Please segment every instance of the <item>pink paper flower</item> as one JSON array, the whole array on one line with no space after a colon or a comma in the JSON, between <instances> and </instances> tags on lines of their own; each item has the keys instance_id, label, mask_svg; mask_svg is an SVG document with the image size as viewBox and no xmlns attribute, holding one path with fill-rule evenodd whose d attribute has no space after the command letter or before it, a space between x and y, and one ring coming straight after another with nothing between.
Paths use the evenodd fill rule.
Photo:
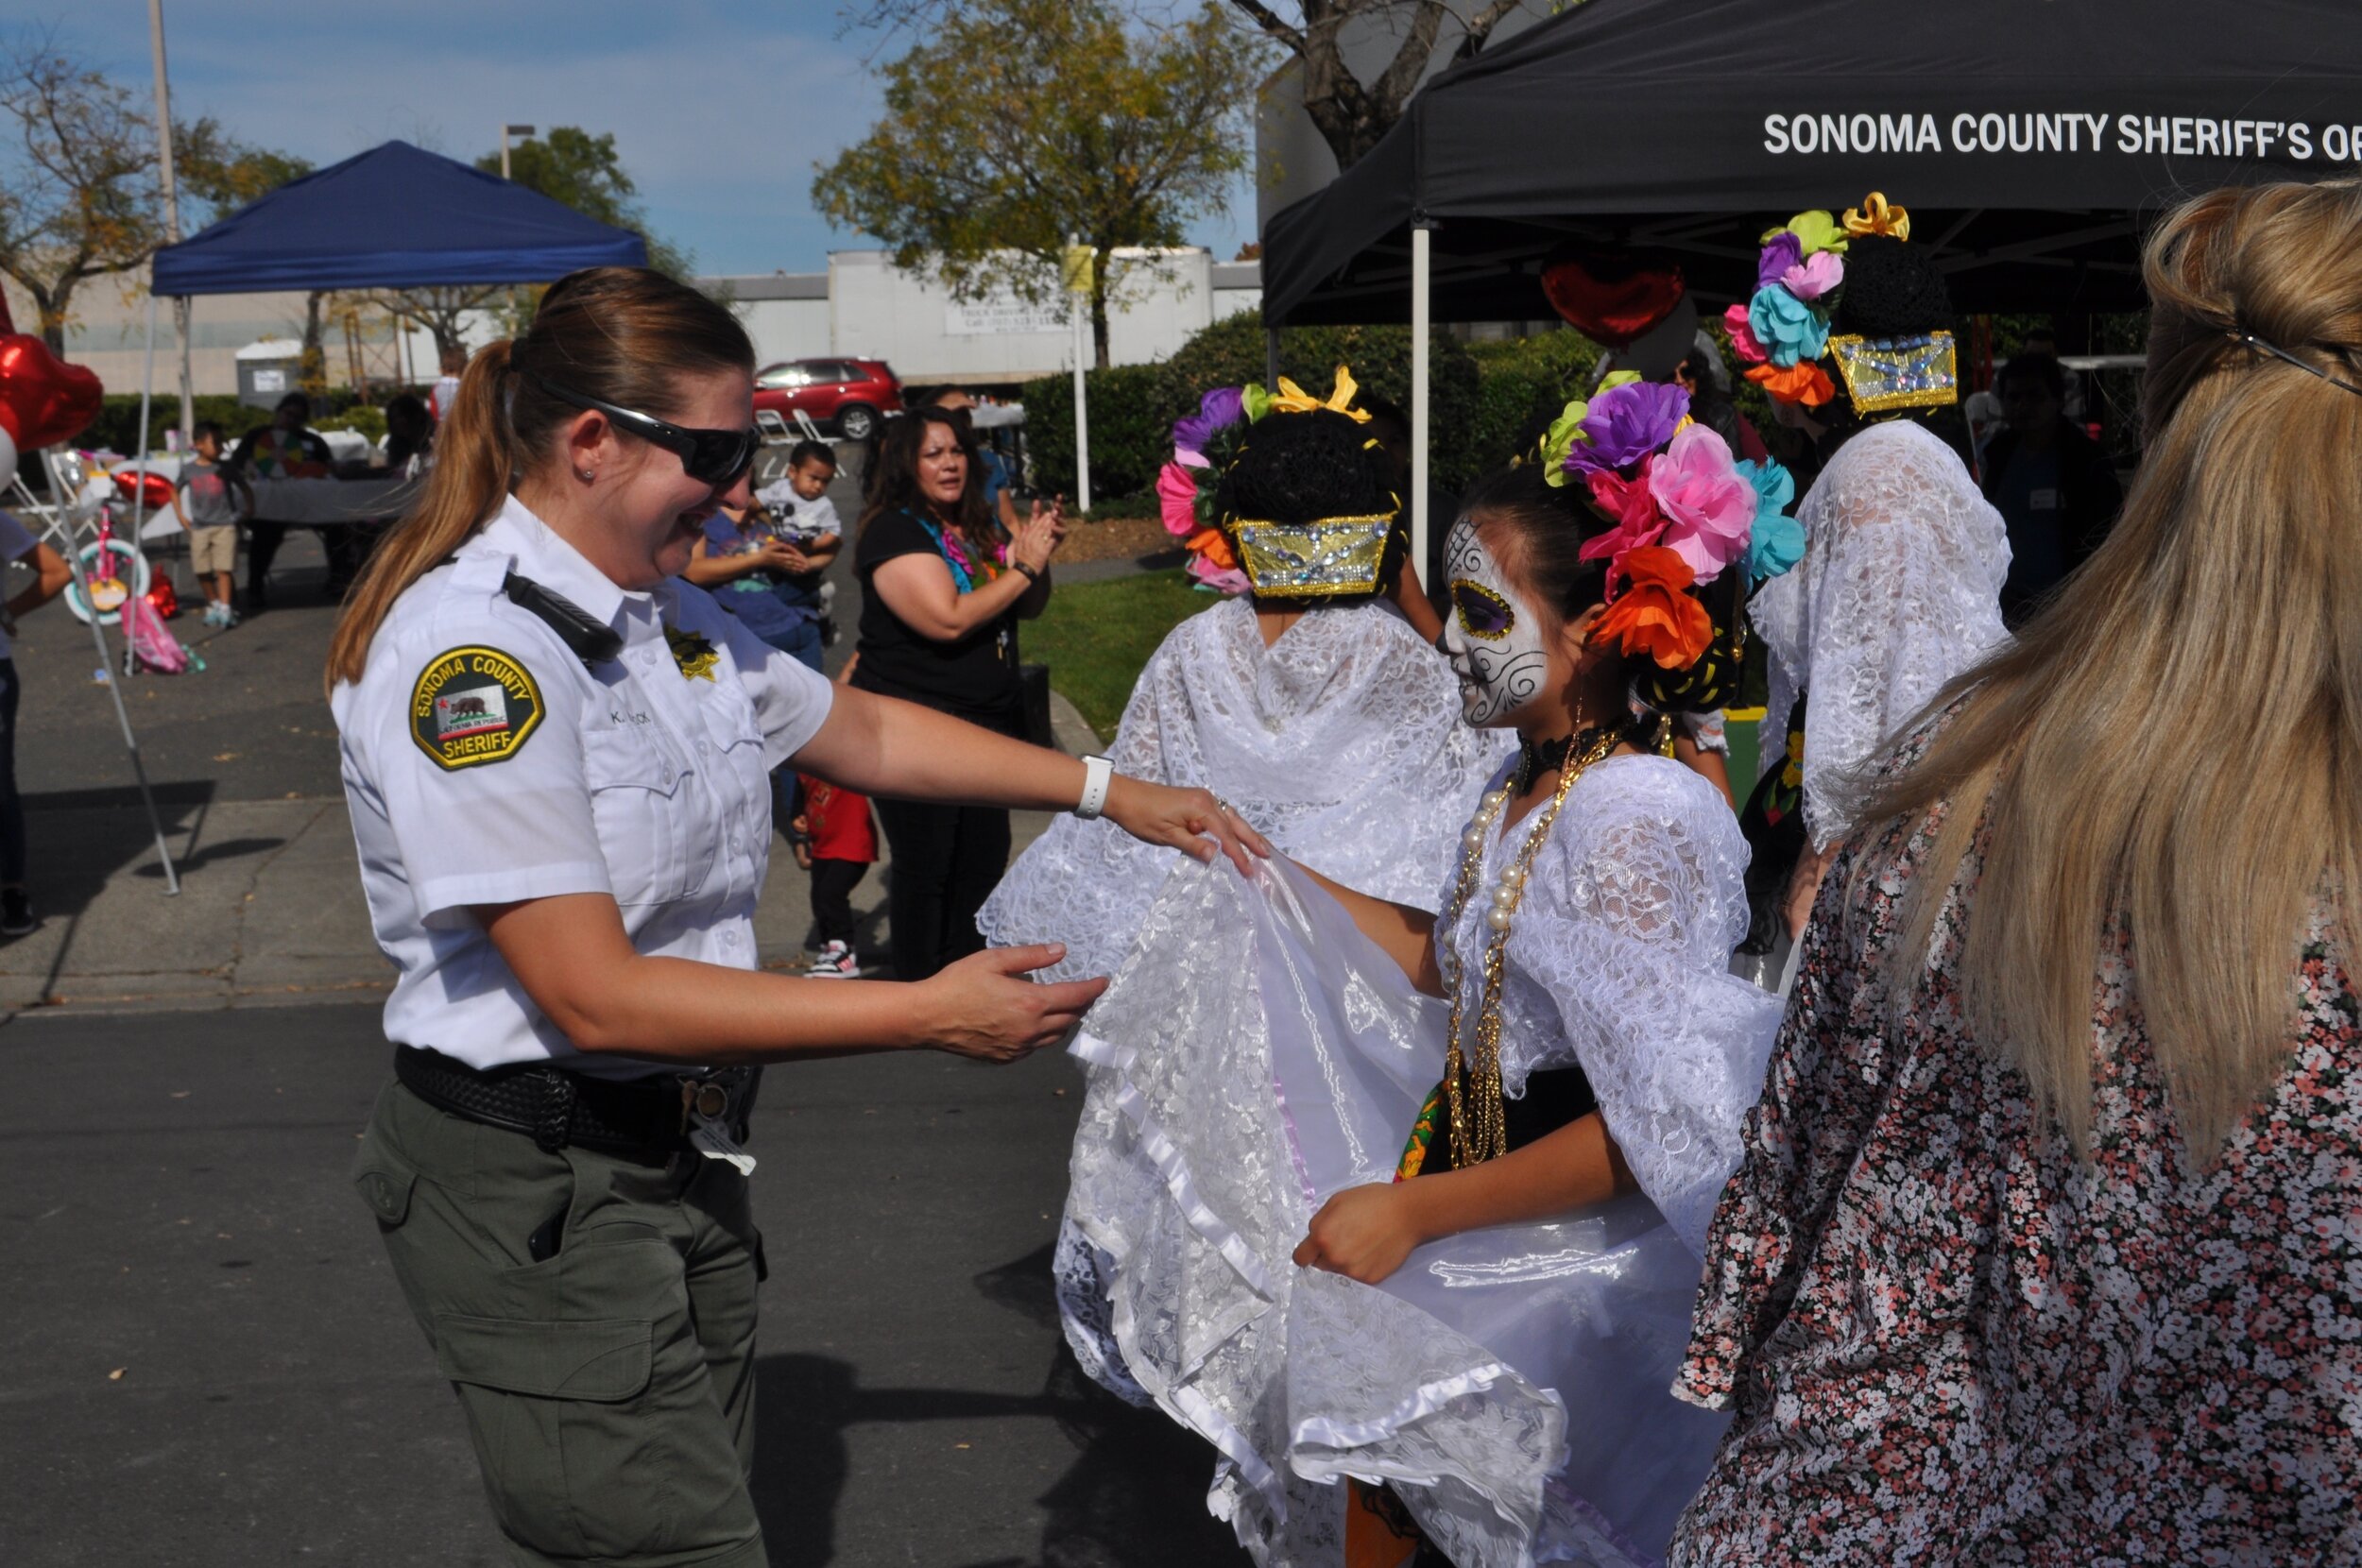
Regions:
<instances>
[{"instance_id":1,"label":"pink paper flower","mask_svg":"<svg viewBox=\"0 0 2362 1568\"><path fill-rule=\"evenodd\" d=\"M1680 555L1702 584L1744 555L1757 506L1754 486L1737 471L1725 441L1710 428L1694 423L1680 431L1649 470L1649 489L1668 522L1658 542Z\"/></svg>"},{"instance_id":2,"label":"pink paper flower","mask_svg":"<svg viewBox=\"0 0 2362 1568\"><path fill-rule=\"evenodd\" d=\"M1658 457L1645 459L1634 478L1628 480L1610 470L1595 470L1586 476L1596 505L1617 521L1617 527L1587 541L1579 552L1581 559L1609 558L1609 596L1612 601L1622 575L1621 563L1632 551L1657 544L1669 524L1651 492L1650 477Z\"/></svg>"},{"instance_id":3,"label":"pink paper flower","mask_svg":"<svg viewBox=\"0 0 2362 1568\"><path fill-rule=\"evenodd\" d=\"M1754 335L1750 320L1750 305L1742 301L1729 307L1725 314L1724 324L1735 352L1741 361L1750 364L1769 363L1770 352Z\"/></svg>"},{"instance_id":4,"label":"pink paper flower","mask_svg":"<svg viewBox=\"0 0 2362 1568\"><path fill-rule=\"evenodd\" d=\"M1821 250L1802 262L1787 268L1779 281L1782 286L1800 299L1816 300L1842 283L1844 270L1842 258L1834 251Z\"/></svg>"},{"instance_id":5,"label":"pink paper flower","mask_svg":"<svg viewBox=\"0 0 2362 1568\"><path fill-rule=\"evenodd\" d=\"M1174 537L1187 538L1202 526L1195 510L1198 486L1189 469L1177 462L1169 462L1160 469L1155 487L1162 523Z\"/></svg>"}]
</instances>

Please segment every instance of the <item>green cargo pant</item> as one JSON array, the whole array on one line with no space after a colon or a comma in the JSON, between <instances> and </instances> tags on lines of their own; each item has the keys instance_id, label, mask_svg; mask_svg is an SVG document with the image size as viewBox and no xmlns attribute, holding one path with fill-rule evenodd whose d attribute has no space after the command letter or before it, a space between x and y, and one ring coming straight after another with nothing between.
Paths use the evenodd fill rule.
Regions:
<instances>
[{"instance_id":1,"label":"green cargo pant","mask_svg":"<svg viewBox=\"0 0 2362 1568\"><path fill-rule=\"evenodd\" d=\"M745 1178L724 1163L687 1153L652 1165L574 1148L546 1154L526 1135L477 1124L433 1108L398 1084L387 1084L361 1142L353 1181L376 1218L402 1289L462 1404L496 1518L518 1562L643 1568L761 1568L766 1558L745 1479L751 1464L759 1239L751 1219ZM556 1253L533 1262L527 1238L557 1217Z\"/></svg>"}]
</instances>

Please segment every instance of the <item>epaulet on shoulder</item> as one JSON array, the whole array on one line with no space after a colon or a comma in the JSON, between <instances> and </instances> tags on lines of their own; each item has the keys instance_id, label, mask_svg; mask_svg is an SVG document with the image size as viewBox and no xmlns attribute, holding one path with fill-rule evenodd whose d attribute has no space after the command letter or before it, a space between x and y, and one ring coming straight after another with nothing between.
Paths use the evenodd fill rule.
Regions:
<instances>
[{"instance_id":1,"label":"epaulet on shoulder","mask_svg":"<svg viewBox=\"0 0 2362 1568\"><path fill-rule=\"evenodd\" d=\"M560 595L510 570L504 578L501 590L511 603L542 622L588 668L615 659L623 649L623 639L613 629Z\"/></svg>"}]
</instances>

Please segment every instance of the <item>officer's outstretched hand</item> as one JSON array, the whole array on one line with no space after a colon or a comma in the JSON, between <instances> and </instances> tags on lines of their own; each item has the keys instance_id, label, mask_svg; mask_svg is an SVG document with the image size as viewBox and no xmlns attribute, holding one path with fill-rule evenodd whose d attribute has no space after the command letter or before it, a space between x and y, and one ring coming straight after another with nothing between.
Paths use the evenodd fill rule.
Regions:
<instances>
[{"instance_id":1,"label":"officer's outstretched hand","mask_svg":"<svg viewBox=\"0 0 2362 1568\"><path fill-rule=\"evenodd\" d=\"M1206 789L1164 786L1119 774L1112 778L1102 814L1142 842L1178 848L1204 862L1218 853L1227 856L1242 873L1250 868L1249 857L1269 858L1272 846L1233 810Z\"/></svg>"},{"instance_id":2,"label":"officer's outstretched hand","mask_svg":"<svg viewBox=\"0 0 2362 1568\"><path fill-rule=\"evenodd\" d=\"M916 986L929 1043L933 1048L989 1062L1014 1062L1064 1038L1109 983L1105 978L1053 983L1034 983L1020 978L1032 971L1061 961L1066 951L1062 945L1051 944L985 950L962 959Z\"/></svg>"}]
</instances>

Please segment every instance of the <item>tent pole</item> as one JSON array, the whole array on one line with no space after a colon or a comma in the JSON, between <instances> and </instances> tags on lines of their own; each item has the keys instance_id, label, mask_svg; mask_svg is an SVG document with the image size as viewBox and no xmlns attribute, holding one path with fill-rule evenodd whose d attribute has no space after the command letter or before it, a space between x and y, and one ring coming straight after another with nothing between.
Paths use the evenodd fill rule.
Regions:
<instances>
[{"instance_id":1,"label":"tent pole","mask_svg":"<svg viewBox=\"0 0 2362 1568\"><path fill-rule=\"evenodd\" d=\"M124 677L116 673L68 519L68 509L74 498L68 496L56 455L58 448L44 450L43 459L49 477L53 503L48 532L55 535L83 605L91 610L89 624L134 773L166 881L166 895L177 896L182 891L122 694ZM30 500L21 478L16 481L18 490Z\"/></svg>"},{"instance_id":2,"label":"tent pole","mask_svg":"<svg viewBox=\"0 0 2362 1568\"><path fill-rule=\"evenodd\" d=\"M1421 221L1412 230L1411 372L1411 556L1423 580L1427 573L1430 522L1429 512L1429 432L1430 228Z\"/></svg>"},{"instance_id":3,"label":"tent pole","mask_svg":"<svg viewBox=\"0 0 2362 1568\"><path fill-rule=\"evenodd\" d=\"M1266 328L1266 370L1264 385L1268 388L1275 386L1279 374L1280 351L1280 332L1276 326Z\"/></svg>"},{"instance_id":4,"label":"tent pole","mask_svg":"<svg viewBox=\"0 0 2362 1568\"><path fill-rule=\"evenodd\" d=\"M134 550L144 558L145 553L142 533L146 487L144 482L148 471L149 430L158 311L158 301L151 289L146 315L146 332L139 417L134 454L143 481L134 490L134 514L131 539Z\"/></svg>"}]
</instances>

